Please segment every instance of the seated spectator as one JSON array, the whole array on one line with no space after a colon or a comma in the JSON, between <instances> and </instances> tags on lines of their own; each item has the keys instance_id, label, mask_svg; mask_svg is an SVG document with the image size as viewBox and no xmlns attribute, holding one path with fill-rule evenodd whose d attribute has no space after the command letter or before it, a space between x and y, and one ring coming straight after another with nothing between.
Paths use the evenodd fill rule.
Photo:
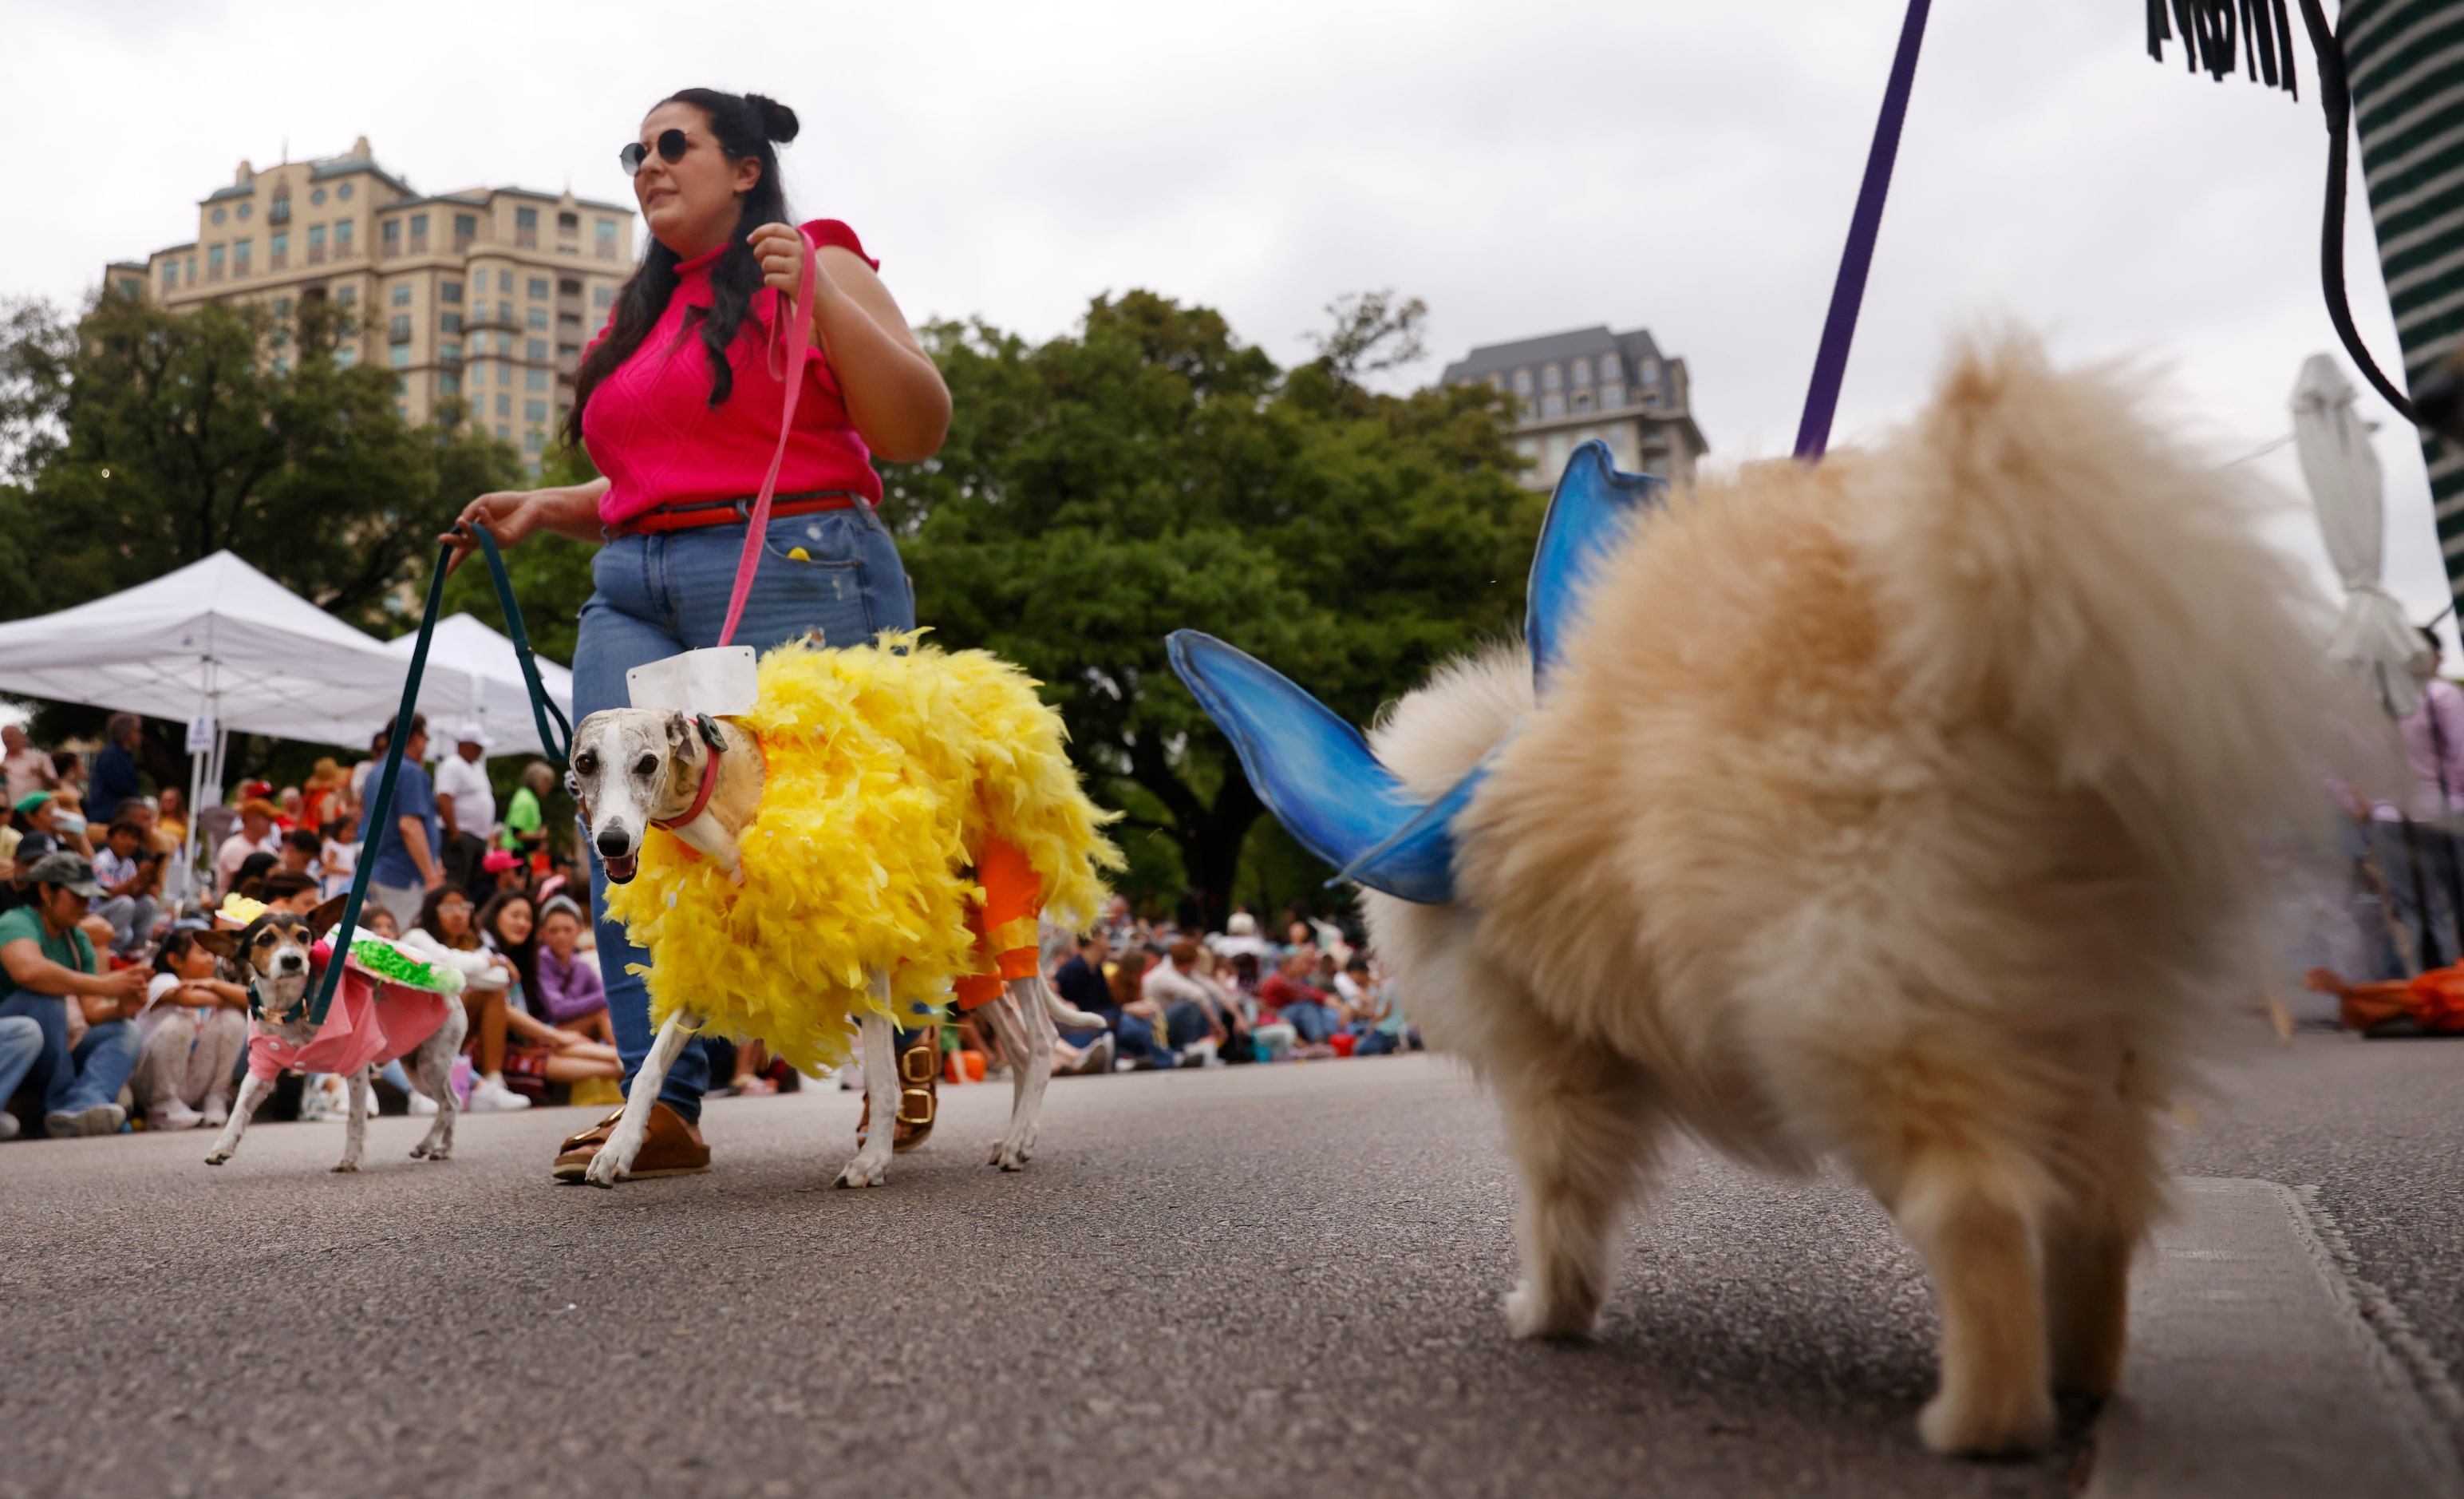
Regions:
<instances>
[{"instance_id":1,"label":"seated spectator","mask_svg":"<svg viewBox=\"0 0 2464 1499\"><path fill-rule=\"evenodd\" d=\"M301 915L312 915L323 898L318 882L312 875L286 870L274 870L255 881L258 892L254 898L261 900L272 910Z\"/></svg>"},{"instance_id":2,"label":"seated spectator","mask_svg":"<svg viewBox=\"0 0 2464 1499\"><path fill-rule=\"evenodd\" d=\"M189 827L185 794L178 787L166 786L159 793L156 822L157 833L166 836L174 848L187 841Z\"/></svg>"},{"instance_id":3,"label":"seated spectator","mask_svg":"<svg viewBox=\"0 0 2464 1499\"><path fill-rule=\"evenodd\" d=\"M1108 981L1113 1033L1124 1064L1135 1070L1171 1069L1179 1059L1165 1044L1165 1025L1159 1005L1145 997L1141 981L1152 959L1142 947L1125 949L1113 964Z\"/></svg>"},{"instance_id":4,"label":"seated spectator","mask_svg":"<svg viewBox=\"0 0 2464 1499\"><path fill-rule=\"evenodd\" d=\"M1105 975L1111 940L1100 925L1077 944L1075 952L1059 967L1052 980L1056 993L1074 1009L1104 1019L1107 1033L1114 1029L1117 1013ZM1076 1046L1085 1046L1096 1032L1063 1032L1063 1039Z\"/></svg>"},{"instance_id":5,"label":"seated spectator","mask_svg":"<svg viewBox=\"0 0 2464 1499\"><path fill-rule=\"evenodd\" d=\"M1286 956L1275 972L1262 983L1258 996L1262 1015L1292 1026L1307 1048L1322 1047L1342 1025L1340 1014L1328 1003L1329 997L1307 982L1317 962L1313 948L1303 947Z\"/></svg>"},{"instance_id":6,"label":"seated spectator","mask_svg":"<svg viewBox=\"0 0 2464 1499\"><path fill-rule=\"evenodd\" d=\"M1176 941L1163 959L1148 969L1141 981L1143 995L1149 1003L1160 1006L1169 1047L1184 1059L1211 1064L1230 1042L1245 1033L1238 1008L1229 1003L1229 997L1203 981L1197 973L1202 948L1194 938Z\"/></svg>"},{"instance_id":7,"label":"seated spectator","mask_svg":"<svg viewBox=\"0 0 2464 1499\"><path fill-rule=\"evenodd\" d=\"M276 806L258 798L243 801L238 807L239 827L226 838L214 857L215 893L219 898L235 891L241 878L240 866L253 854L264 854L274 861L279 859L280 844L275 829Z\"/></svg>"},{"instance_id":8,"label":"seated spectator","mask_svg":"<svg viewBox=\"0 0 2464 1499\"><path fill-rule=\"evenodd\" d=\"M115 817L121 802L143 795L138 773L135 753L142 738L142 720L134 714L113 714L106 722L103 747L97 754L90 782L83 799L83 813L93 823L108 825Z\"/></svg>"},{"instance_id":9,"label":"seated spectator","mask_svg":"<svg viewBox=\"0 0 2464 1499\"><path fill-rule=\"evenodd\" d=\"M579 1031L552 1025L534 1009L541 989L538 972L539 939L534 905L528 894L516 891L497 893L480 912L476 922L487 949L511 965L516 979L507 994L506 1009L509 1037L507 1071L555 1082L577 1083L596 1078L613 1084L623 1076L623 1066L612 1041L597 1042Z\"/></svg>"},{"instance_id":10,"label":"seated spectator","mask_svg":"<svg viewBox=\"0 0 2464 1499\"><path fill-rule=\"evenodd\" d=\"M614 1041L603 977L595 957L581 952L579 944L586 924L580 907L570 898L559 894L544 901L540 908L540 951L537 958L538 979L537 1008L549 1023L612 1046Z\"/></svg>"},{"instance_id":11,"label":"seated spectator","mask_svg":"<svg viewBox=\"0 0 2464 1499\"><path fill-rule=\"evenodd\" d=\"M193 931L181 929L168 933L155 957L145 1009L139 1018L141 1054L131 1083L132 1093L143 1104L148 1129L168 1130L221 1126L228 1118L235 1069L246 1049L248 995L244 986L218 979L215 956L195 942Z\"/></svg>"},{"instance_id":12,"label":"seated spectator","mask_svg":"<svg viewBox=\"0 0 2464 1499\"><path fill-rule=\"evenodd\" d=\"M487 953L473 922L473 905L467 892L450 882L430 892L422 905L417 924L404 938L405 945L427 959L447 963L463 972L468 983L461 996L469 1020L469 1048L479 1075L472 1090L470 1107L474 1113L529 1108L529 1099L506 1088L504 1074L508 1019L507 991L515 975L511 963ZM426 1112L414 1096L413 1113L432 1112L432 1099ZM413 745L425 738L414 729Z\"/></svg>"},{"instance_id":13,"label":"seated spectator","mask_svg":"<svg viewBox=\"0 0 2464 1499\"><path fill-rule=\"evenodd\" d=\"M57 782L49 754L33 746L25 728L13 723L0 728L0 772L5 772L7 805L12 808L33 794L57 789Z\"/></svg>"},{"instance_id":14,"label":"seated spectator","mask_svg":"<svg viewBox=\"0 0 2464 1499\"><path fill-rule=\"evenodd\" d=\"M157 917L163 868L163 857L145 846L143 828L134 818L111 823L103 849L94 861L95 875L105 895L92 910L113 929L112 951L123 958L134 958L152 936Z\"/></svg>"},{"instance_id":15,"label":"seated spectator","mask_svg":"<svg viewBox=\"0 0 2464 1499\"><path fill-rule=\"evenodd\" d=\"M518 856L504 849L491 849L482 855L481 868L484 878L493 892L498 893L528 893L530 869Z\"/></svg>"},{"instance_id":16,"label":"seated spectator","mask_svg":"<svg viewBox=\"0 0 2464 1499\"><path fill-rule=\"evenodd\" d=\"M1116 1052L1116 1044L1109 1028L1088 1031L1061 1031L1055 1045L1054 1074L1110 1073ZM1047 983L1067 1001L1062 985L1062 974L1083 951L1076 936L1046 921L1040 923L1040 964ZM1098 988L1109 1003L1109 990L1102 987L1099 963L1094 970ZM1084 986L1073 977L1071 985L1085 992Z\"/></svg>"},{"instance_id":17,"label":"seated spectator","mask_svg":"<svg viewBox=\"0 0 2464 1499\"><path fill-rule=\"evenodd\" d=\"M547 842L543 807L557 782L553 769L543 761L533 761L523 768L517 787L510 800L504 817L500 847L516 854L527 865L532 863L535 855L545 852Z\"/></svg>"},{"instance_id":18,"label":"seated spectator","mask_svg":"<svg viewBox=\"0 0 2464 1499\"><path fill-rule=\"evenodd\" d=\"M264 897L262 889L265 879L278 871L278 859L272 853L256 852L244 859L236 871L232 888L227 894L237 894L246 899L261 901Z\"/></svg>"},{"instance_id":19,"label":"seated spectator","mask_svg":"<svg viewBox=\"0 0 2464 1499\"><path fill-rule=\"evenodd\" d=\"M1274 943L1260 936L1256 917L1246 910L1234 912L1227 920L1224 932L1209 939L1209 944L1219 955L1228 959L1236 959L1246 955L1253 974L1259 961L1280 956Z\"/></svg>"},{"instance_id":20,"label":"seated spectator","mask_svg":"<svg viewBox=\"0 0 2464 1499\"><path fill-rule=\"evenodd\" d=\"M281 833L287 833L300 827L300 818L304 804L304 795L298 786L285 786L273 799L277 808L276 827Z\"/></svg>"},{"instance_id":21,"label":"seated spectator","mask_svg":"<svg viewBox=\"0 0 2464 1499\"><path fill-rule=\"evenodd\" d=\"M53 752L52 760L57 790L67 798L68 808L81 809L85 795L88 771L78 755L72 751L60 750Z\"/></svg>"},{"instance_id":22,"label":"seated spectator","mask_svg":"<svg viewBox=\"0 0 2464 1499\"><path fill-rule=\"evenodd\" d=\"M347 775L331 757L318 759L303 787L297 827L319 832L337 817L347 795Z\"/></svg>"},{"instance_id":23,"label":"seated spectator","mask_svg":"<svg viewBox=\"0 0 2464 1499\"><path fill-rule=\"evenodd\" d=\"M83 926L89 901L101 893L88 860L74 854L55 852L44 855L31 870L32 902L0 915L0 969L5 969L10 991L0 1002L0 1016L32 1018L40 1031L38 1047L25 1055L20 1025L14 1074L0 1070L0 1101L28 1082L42 1089L46 1132L55 1137L116 1133L125 1123L125 1112L115 1101L138 1058L139 1041L132 1020L143 1008L149 973L135 967L105 974ZM84 1035L74 1038L69 1004L77 1003Z\"/></svg>"},{"instance_id":24,"label":"seated spectator","mask_svg":"<svg viewBox=\"0 0 2464 1499\"><path fill-rule=\"evenodd\" d=\"M402 935L391 913L384 907L371 901L363 902L358 924L359 928L371 934L392 939L399 939Z\"/></svg>"},{"instance_id":25,"label":"seated spectator","mask_svg":"<svg viewBox=\"0 0 2464 1499\"><path fill-rule=\"evenodd\" d=\"M301 827L279 832L277 851L280 869L283 872L314 876L317 864L322 850L322 840L315 830Z\"/></svg>"}]
</instances>

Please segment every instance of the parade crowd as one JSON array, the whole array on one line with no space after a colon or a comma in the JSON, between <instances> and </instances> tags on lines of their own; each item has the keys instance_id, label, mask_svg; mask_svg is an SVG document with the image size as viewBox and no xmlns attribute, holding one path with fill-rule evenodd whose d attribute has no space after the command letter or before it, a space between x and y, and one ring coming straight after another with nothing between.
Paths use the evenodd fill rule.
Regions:
<instances>
[{"instance_id":1,"label":"parade crowd","mask_svg":"<svg viewBox=\"0 0 2464 1499\"><path fill-rule=\"evenodd\" d=\"M372 861L361 925L463 973L470 1036L452 1082L466 1108L484 1113L552 1103L615 1105L622 1074L596 954L585 876L548 836L543 806L556 780L545 761L529 761L502 808L485 764L489 739L480 725L463 725L430 770L428 724L414 716L385 827L367 826L393 724L355 765L322 759L297 786L244 782L227 803L190 809L176 785L147 793L138 767L139 719L118 714L92 753L36 747L15 724L0 730L7 800L0 849L0 1139L221 1126L244 1069L249 1012L244 976L195 940L232 896L302 915L350 887L361 859ZM1063 998L1105 1025L1062 1034L1061 1071L1082 1073L1379 1055L1418 1046L1387 981L1337 925L1293 904L1271 937L1246 909L1208 932L1197 902L1143 917L1118 895L1092 932L1044 931L1044 971ZM754 1041L708 1036L721 1095L794 1091L803 1081ZM946 1079L961 1085L1003 1073L1009 1065L991 1027L961 1016L943 1029ZM258 1117L340 1120L346 1109L342 1078L292 1075ZM377 1105L386 1113L433 1111L393 1063L376 1080ZM184 849L208 855L187 875Z\"/></svg>"}]
</instances>

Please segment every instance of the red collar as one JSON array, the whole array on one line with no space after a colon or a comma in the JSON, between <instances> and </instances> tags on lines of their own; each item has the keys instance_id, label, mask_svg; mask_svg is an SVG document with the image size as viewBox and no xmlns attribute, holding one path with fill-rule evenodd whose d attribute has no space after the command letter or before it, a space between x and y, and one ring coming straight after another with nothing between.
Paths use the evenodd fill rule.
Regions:
<instances>
[{"instance_id":1,"label":"red collar","mask_svg":"<svg viewBox=\"0 0 2464 1499\"><path fill-rule=\"evenodd\" d=\"M678 817L671 819L651 819L650 826L671 830L694 820L702 814L711 799L716 783L722 751L715 745L710 745L697 793L688 809Z\"/></svg>"}]
</instances>

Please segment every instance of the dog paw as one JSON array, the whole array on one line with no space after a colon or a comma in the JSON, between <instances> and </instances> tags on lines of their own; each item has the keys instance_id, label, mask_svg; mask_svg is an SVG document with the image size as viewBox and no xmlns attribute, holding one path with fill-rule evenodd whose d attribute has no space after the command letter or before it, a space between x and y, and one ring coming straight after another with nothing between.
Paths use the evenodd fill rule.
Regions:
<instances>
[{"instance_id":1,"label":"dog paw","mask_svg":"<svg viewBox=\"0 0 2464 1499\"><path fill-rule=\"evenodd\" d=\"M1015 1140L1006 1135L991 1143L988 1163L1006 1171L1022 1170L1031 1157L1031 1140Z\"/></svg>"},{"instance_id":2,"label":"dog paw","mask_svg":"<svg viewBox=\"0 0 2464 1499\"><path fill-rule=\"evenodd\" d=\"M887 1183L889 1173L889 1156L885 1153L880 1158L870 1158L866 1153L860 1153L849 1160L837 1179L836 1184L841 1187L869 1187Z\"/></svg>"},{"instance_id":3,"label":"dog paw","mask_svg":"<svg viewBox=\"0 0 2464 1499\"><path fill-rule=\"evenodd\" d=\"M440 1162L449 1159L451 1155L450 1147L429 1145L422 1143L413 1147L409 1153L410 1157L416 1159L427 1159Z\"/></svg>"},{"instance_id":4,"label":"dog paw","mask_svg":"<svg viewBox=\"0 0 2464 1499\"><path fill-rule=\"evenodd\" d=\"M206 1164L218 1166L228 1161L231 1157L231 1152L218 1150L209 1155L205 1159Z\"/></svg>"},{"instance_id":5,"label":"dog paw","mask_svg":"<svg viewBox=\"0 0 2464 1499\"><path fill-rule=\"evenodd\" d=\"M585 1171L584 1179L591 1184L605 1188L612 1188L622 1176L616 1153L604 1147L592 1159Z\"/></svg>"},{"instance_id":6,"label":"dog paw","mask_svg":"<svg viewBox=\"0 0 2464 1499\"><path fill-rule=\"evenodd\" d=\"M2057 1429L2057 1408L2048 1391L2031 1388L2005 1401L1958 1398L1948 1391L1938 1394L1922 1411L1917 1427L1922 1442L1929 1450L1946 1455L1995 1456L2040 1449L2051 1441Z\"/></svg>"},{"instance_id":7,"label":"dog paw","mask_svg":"<svg viewBox=\"0 0 2464 1499\"><path fill-rule=\"evenodd\" d=\"M359 1163L353 1160L346 1160L339 1163L330 1170L335 1173L357 1173L361 1169Z\"/></svg>"},{"instance_id":8,"label":"dog paw","mask_svg":"<svg viewBox=\"0 0 2464 1499\"><path fill-rule=\"evenodd\" d=\"M1529 1339L1586 1339L1594 1333L1595 1310L1552 1303L1543 1290L1529 1281L1521 1282L1504 1298L1503 1307L1512 1336Z\"/></svg>"}]
</instances>

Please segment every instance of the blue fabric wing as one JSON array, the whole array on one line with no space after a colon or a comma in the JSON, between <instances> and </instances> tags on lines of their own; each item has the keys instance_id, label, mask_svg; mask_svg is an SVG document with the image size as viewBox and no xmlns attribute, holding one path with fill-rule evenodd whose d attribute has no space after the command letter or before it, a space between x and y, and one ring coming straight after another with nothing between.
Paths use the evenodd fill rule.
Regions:
<instances>
[{"instance_id":1,"label":"blue fabric wing","mask_svg":"<svg viewBox=\"0 0 2464 1499\"><path fill-rule=\"evenodd\" d=\"M1607 445L1595 439L1581 444L1570 458L1551 497L1533 560L1528 588L1526 637L1534 662L1535 686L1544 682L1579 620L1579 592L1598 562L1622 537L1643 506L1665 502L1666 480L1615 470Z\"/></svg>"},{"instance_id":2,"label":"blue fabric wing","mask_svg":"<svg viewBox=\"0 0 2464 1499\"><path fill-rule=\"evenodd\" d=\"M1167 637L1169 655L1176 671L1232 743L1260 800L1292 836L1314 855L1351 875L1353 865L1365 866L1360 882L1402 898L1433 904L1452 899L1451 845L1443 818L1398 843L1428 808L1374 757L1362 735L1291 681L1241 650L1201 632L1182 628Z\"/></svg>"}]
</instances>

